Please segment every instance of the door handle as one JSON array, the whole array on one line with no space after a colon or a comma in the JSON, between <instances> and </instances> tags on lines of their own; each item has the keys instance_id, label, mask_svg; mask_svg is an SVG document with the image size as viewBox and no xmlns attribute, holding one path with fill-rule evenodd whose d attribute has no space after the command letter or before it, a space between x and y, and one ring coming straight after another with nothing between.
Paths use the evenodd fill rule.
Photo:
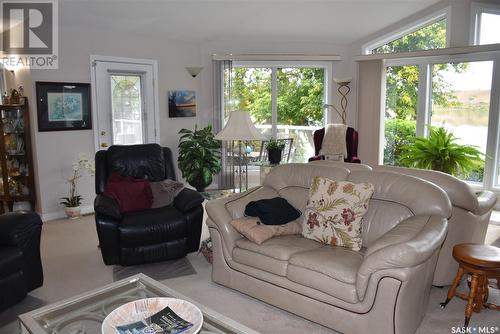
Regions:
<instances>
[{"instance_id":1,"label":"door handle","mask_svg":"<svg viewBox=\"0 0 500 334\"><path fill-rule=\"evenodd\" d=\"M108 144L106 143L101 143L101 147L104 148L108 147Z\"/></svg>"},{"instance_id":2,"label":"door handle","mask_svg":"<svg viewBox=\"0 0 500 334\"><path fill-rule=\"evenodd\" d=\"M101 131L101 136L105 136L106 135L106 131Z\"/></svg>"}]
</instances>

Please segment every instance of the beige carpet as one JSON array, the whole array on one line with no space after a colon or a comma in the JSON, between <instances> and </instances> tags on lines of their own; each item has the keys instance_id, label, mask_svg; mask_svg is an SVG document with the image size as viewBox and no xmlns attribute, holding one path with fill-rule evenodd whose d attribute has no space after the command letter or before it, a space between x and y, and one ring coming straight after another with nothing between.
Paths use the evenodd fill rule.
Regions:
<instances>
[{"instance_id":1,"label":"beige carpet","mask_svg":"<svg viewBox=\"0 0 500 334\"><path fill-rule=\"evenodd\" d=\"M0 313L0 334L18 334L17 315L55 301L73 296L109 283L113 282L116 271L113 266L104 266L97 245L97 238L93 215L76 220L62 220L44 224L42 239L42 253L45 279L44 286L32 292L25 300L9 310ZM187 258L194 269L190 275L160 280L161 282L204 305L209 307L257 331L264 333L313 333L324 334L334 332L316 324L237 292L213 283L210 278L211 268L201 255L190 254ZM433 288L426 316L417 333L421 334L438 333L452 333L452 326L462 326L465 302L459 299L453 299L445 310L440 309L438 304L445 299L446 289ZM485 310L478 314L474 314L470 326L500 326L500 312L491 310ZM494 230L496 237L489 242L500 242L500 231ZM500 304L500 296L493 296Z\"/></svg>"}]
</instances>

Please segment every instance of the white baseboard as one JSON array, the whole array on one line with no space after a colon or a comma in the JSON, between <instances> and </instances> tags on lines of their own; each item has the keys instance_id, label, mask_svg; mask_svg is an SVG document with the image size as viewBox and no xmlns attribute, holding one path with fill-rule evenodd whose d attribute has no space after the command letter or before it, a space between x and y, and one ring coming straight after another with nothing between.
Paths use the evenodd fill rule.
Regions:
<instances>
[{"instance_id":1,"label":"white baseboard","mask_svg":"<svg viewBox=\"0 0 500 334\"><path fill-rule=\"evenodd\" d=\"M64 210L59 211L46 213L41 213L40 215L43 222L64 218L66 217L66 214ZM92 205L88 205L90 206L82 206L81 209L81 213L84 214L89 214L94 212L94 209Z\"/></svg>"}]
</instances>

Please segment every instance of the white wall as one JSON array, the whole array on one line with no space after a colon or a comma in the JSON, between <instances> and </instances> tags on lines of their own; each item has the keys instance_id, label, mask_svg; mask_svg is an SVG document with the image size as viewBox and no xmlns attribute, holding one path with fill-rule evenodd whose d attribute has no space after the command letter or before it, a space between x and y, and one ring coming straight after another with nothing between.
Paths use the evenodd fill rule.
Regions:
<instances>
[{"instance_id":1,"label":"white wall","mask_svg":"<svg viewBox=\"0 0 500 334\"><path fill-rule=\"evenodd\" d=\"M90 83L90 63L89 58L91 54L100 55L152 59L158 60L160 109L160 125L161 145L170 147L173 151L176 160L178 139L177 133L182 127L193 128L197 118L168 118L166 92L171 89L189 89L199 91L199 77L194 80L183 67L199 63L199 49L196 45L175 41L166 40L152 36L136 36L110 30L98 31L90 27L80 28L72 26L63 26L59 28L60 36L59 70L32 70L33 90L35 81L81 82ZM71 171L71 164L80 151L94 156L93 130L85 130L54 132L37 132L36 127L33 136L37 152L36 157L39 176L37 180L39 211L45 219L53 219L63 215L63 208L59 203L59 197L66 195L67 186L62 179ZM86 174L79 182L79 193L84 197L83 208L91 210L94 197L94 179ZM36 116L36 106L31 103L32 113ZM198 113L203 111L198 108Z\"/></svg>"}]
</instances>

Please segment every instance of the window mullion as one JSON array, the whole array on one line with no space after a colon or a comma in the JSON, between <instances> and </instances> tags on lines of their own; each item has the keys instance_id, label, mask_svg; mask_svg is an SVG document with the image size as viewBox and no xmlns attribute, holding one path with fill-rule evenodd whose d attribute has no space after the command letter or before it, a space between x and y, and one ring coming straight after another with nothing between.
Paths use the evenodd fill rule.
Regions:
<instances>
[{"instance_id":1,"label":"window mullion","mask_svg":"<svg viewBox=\"0 0 500 334\"><path fill-rule=\"evenodd\" d=\"M419 65L419 78L418 87L417 104L416 127L416 135L420 137L425 137L427 134L427 129L426 125L430 123L430 115L432 94L431 92L432 86L430 64L424 63Z\"/></svg>"},{"instance_id":2,"label":"window mullion","mask_svg":"<svg viewBox=\"0 0 500 334\"><path fill-rule=\"evenodd\" d=\"M498 133L499 128L500 96L500 56L497 56L494 61L490 103L488 129L484 175L484 187L489 188L498 187L500 182L498 178L499 164L500 134Z\"/></svg>"},{"instance_id":3,"label":"window mullion","mask_svg":"<svg viewBox=\"0 0 500 334\"><path fill-rule=\"evenodd\" d=\"M278 121L277 112L277 96L278 92L277 73L277 67L272 67L271 80L272 78L272 86L271 90L272 106L272 137L277 138L277 119Z\"/></svg>"}]
</instances>

